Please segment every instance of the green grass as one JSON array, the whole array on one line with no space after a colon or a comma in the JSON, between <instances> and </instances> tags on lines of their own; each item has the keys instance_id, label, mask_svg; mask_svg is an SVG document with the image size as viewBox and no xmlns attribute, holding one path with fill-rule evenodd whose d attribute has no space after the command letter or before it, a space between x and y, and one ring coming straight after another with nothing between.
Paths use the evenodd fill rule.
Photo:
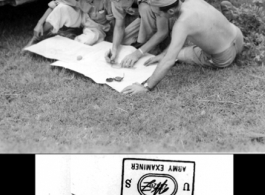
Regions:
<instances>
[{"instance_id":1,"label":"green grass","mask_svg":"<svg viewBox=\"0 0 265 195\"><path fill-rule=\"evenodd\" d=\"M107 86L97 84L88 78L74 72L60 68L54 68L50 66L51 61L29 53L22 55L20 51L30 38L35 24L46 9L46 3L34 3L15 8L7 6L0 8L0 152L9 152L51 153L90 152L233 152L242 152L265 151L264 141L265 133L265 99L264 95L265 85L265 66L247 66L242 64L219 70L205 69L194 66L180 64L173 68L154 92L135 96L126 96L118 93Z\"/></svg>"}]
</instances>

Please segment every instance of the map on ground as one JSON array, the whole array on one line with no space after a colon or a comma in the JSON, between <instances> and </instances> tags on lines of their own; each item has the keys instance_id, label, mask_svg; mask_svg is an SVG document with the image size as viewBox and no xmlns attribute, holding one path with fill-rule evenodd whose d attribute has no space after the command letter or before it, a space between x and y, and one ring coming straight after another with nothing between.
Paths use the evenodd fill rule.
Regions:
<instances>
[{"instance_id":1,"label":"map on ground","mask_svg":"<svg viewBox=\"0 0 265 195\"><path fill-rule=\"evenodd\" d=\"M101 84L106 84L108 85L117 91L120 92L126 87L134 83L142 83L148 79L152 74L156 68L157 64L149 66L144 66L144 62L154 55L147 54L138 61L133 68L122 68L118 65L111 65L105 61L105 55L112 47L112 43L106 42L104 41L93 46L88 46L67 38L59 36L56 36L51 38L47 39L29 47L25 48L25 50L32 52L50 59L54 59L59 60L51 64L53 66L58 66L66 68L84 75L85 76L91 78L95 82ZM117 58L117 64L121 62L124 57L136 50L133 46L121 46L119 54ZM114 78L116 77L123 77L122 81L118 82L118 81L107 82L107 78Z\"/></svg>"}]
</instances>

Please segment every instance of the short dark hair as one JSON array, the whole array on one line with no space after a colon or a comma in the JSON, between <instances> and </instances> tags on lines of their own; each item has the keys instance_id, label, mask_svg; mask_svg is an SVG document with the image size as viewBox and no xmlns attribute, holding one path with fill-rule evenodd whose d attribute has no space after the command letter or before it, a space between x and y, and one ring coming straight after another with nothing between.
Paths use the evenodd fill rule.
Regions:
<instances>
[{"instance_id":1,"label":"short dark hair","mask_svg":"<svg viewBox=\"0 0 265 195\"><path fill-rule=\"evenodd\" d=\"M170 9L173 8L178 7L179 3L179 0L176 1L176 2L170 5L164 7L160 7L160 11L165 12L166 12Z\"/></svg>"}]
</instances>

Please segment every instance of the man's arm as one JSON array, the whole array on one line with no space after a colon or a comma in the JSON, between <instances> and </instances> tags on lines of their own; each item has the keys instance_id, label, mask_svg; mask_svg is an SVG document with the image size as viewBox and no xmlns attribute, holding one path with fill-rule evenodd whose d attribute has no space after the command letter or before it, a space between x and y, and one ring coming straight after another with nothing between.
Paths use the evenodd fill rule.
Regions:
<instances>
[{"instance_id":1,"label":"man's arm","mask_svg":"<svg viewBox=\"0 0 265 195\"><path fill-rule=\"evenodd\" d=\"M117 51L119 47L120 46L124 36L125 30L125 21L121 19L116 20L114 29L113 40L112 52L117 53Z\"/></svg>"},{"instance_id":2,"label":"man's arm","mask_svg":"<svg viewBox=\"0 0 265 195\"><path fill-rule=\"evenodd\" d=\"M38 22L39 23L44 24L44 23L49 15L52 11L53 9L49 7L44 14L40 19Z\"/></svg>"},{"instance_id":3,"label":"man's arm","mask_svg":"<svg viewBox=\"0 0 265 195\"><path fill-rule=\"evenodd\" d=\"M163 17L157 16L156 21L157 28L157 32L139 49L141 49L141 53L139 50L137 50L131 54L124 58L121 64L124 67L131 67L142 57L144 53L147 53L160 43L168 36L169 32L168 23L168 19Z\"/></svg>"},{"instance_id":4,"label":"man's arm","mask_svg":"<svg viewBox=\"0 0 265 195\"><path fill-rule=\"evenodd\" d=\"M157 16L156 23L157 27L157 31L141 48L141 50L145 53L147 53L156 46L164 40L168 35L169 34L168 19L164 17Z\"/></svg>"},{"instance_id":5,"label":"man's arm","mask_svg":"<svg viewBox=\"0 0 265 195\"><path fill-rule=\"evenodd\" d=\"M112 64L115 63L115 60L117 56L119 47L124 37L125 31L125 19L126 13L124 8L119 6L119 3L117 3L111 2L111 7L113 15L115 19L115 25L113 35L113 41L112 50L108 52L105 54L105 58L107 62Z\"/></svg>"},{"instance_id":6,"label":"man's arm","mask_svg":"<svg viewBox=\"0 0 265 195\"><path fill-rule=\"evenodd\" d=\"M38 36L43 35L43 26L47 18L52 11L53 9L49 7L44 14L40 19L34 29L34 35L38 37Z\"/></svg>"},{"instance_id":7,"label":"man's arm","mask_svg":"<svg viewBox=\"0 0 265 195\"><path fill-rule=\"evenodd\" d=\"M113 36L113 40L112 49L105 54L105 59L107 63L113 64L117 63L115 61L118 54L118 52L119 46L120 46L124 36L125 30L124 20L118 19L116 19L114 30Z\"/></svg>"},{"instance_id":8,"label":"man's arm","mask_svg":"<svg viewBox=\"0 0 265 195\"><path fill-rule=\"evenodd\" d=\"M188 35L188 31L186 25L182 22L178 23L176 23L173 29L172 34L172 39L169 47L166 54L162 60L160 62L152 75L148 80L148 85L150 88L154 88L166 75L170 68L174 65L179 53L181 50L183 46Z\"/></svg>"},{"instance_id":9,"label":"man's arm","mask_svg":"<svg viewBox=\"0 0 265 195\"><path fill-rule=\"evenodd\" d=\"M165 56L160 62L152 75L148 80L147 83L149 88L154 88L166 75L169 70L174 64L176 59L177 59L178 55L182 48L188 35L188 31L186 26L185 23L178 23L180 24L175 23L172 34L172 39L169 47L167 52ZM133 85L126 87L122 92L122 93L129 94L134 94L149 91L145 87L139 84L133 84ZM176 35L178 36L173 36Z\"/></svg>"},{"instance_id":10,"label":"man's arm","mask_svg":"<svg viewBox=\"0 0 265 195\"><path fill-rule=\"evenodd\" d=\"M156 56L150 58L143 64L146 66L148 66L159 62L163 59L167 52L169 45L163 52Z\"/></svg>"},{"instance_id":11,"label":"man's arm","mask_svg":"<svg viewBox=\"0 0 265 195\"><path fill-rule=\"evenodd\" d=\"M58 4L58 2L56 1L51 1L50 3L49 1L48 8L44 14L40 19L34 29L34 35L36 36L43 35L44 32L42 31L44 31L43 26L47 18L53 10Z\"/></svg>"}]
</instances>

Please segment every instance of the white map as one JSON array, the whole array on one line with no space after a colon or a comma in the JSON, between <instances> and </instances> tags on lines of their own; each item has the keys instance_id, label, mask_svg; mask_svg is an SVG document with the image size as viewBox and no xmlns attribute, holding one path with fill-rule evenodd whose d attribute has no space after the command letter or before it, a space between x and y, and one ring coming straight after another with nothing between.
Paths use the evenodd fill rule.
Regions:
<instances>
[{"instance_id":1,"label":"white map","mask_svg":"<svg viewBox=\"0 0 265 195\"><path fill-rule=\"evenodd\" d=\"M60 36L56 36L24 49L43 56L47 58L60 60L50 65L55 66L60 66L74 71L82 74L92 79L97 83L102 84L106 84L108 85L117 91L120 92L126 87L136 82L141 83L147 80L152 74L156 68L156 64L151 66L144 66L144 62L149 59L153 55L147 54L143 57L135 64L134 68L121 68L117 65L111 65L106 62L104 57L106 52L110 50L112 46L112 43L106 42L102 42L92 46L85 45L69 39ZM122 46L117 59L117 62L120 63L123 58L127 55L131 53L137 49L131 46ZM118 76L122 78L124 74L124 79L120 82L115 81L111 82L106 81L107 78L113 78ZM81 55L82 59L78 60Z\"/></svg>"}]
</instances>

